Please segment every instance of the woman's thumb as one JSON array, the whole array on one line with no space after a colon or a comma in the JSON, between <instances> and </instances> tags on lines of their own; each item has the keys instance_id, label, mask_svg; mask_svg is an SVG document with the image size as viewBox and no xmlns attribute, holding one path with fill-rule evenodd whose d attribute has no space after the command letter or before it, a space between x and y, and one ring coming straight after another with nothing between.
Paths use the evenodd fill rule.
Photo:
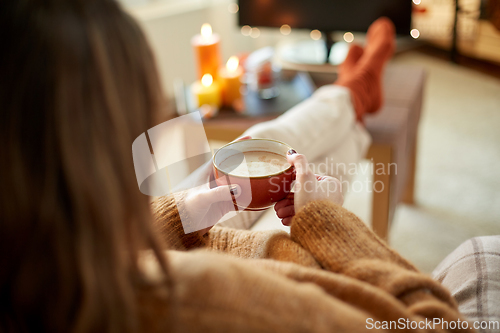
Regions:
<instances>
[{"instance_id":1,"label":"woman's thumb","mask_svg":"<svg viewBox=\"0 0 500 333\"><path fill-rule=\"evenodd\" d=\"M300 154L297 154L293 149L292 151L291 149L292 153L291 155L289 150L287 157L288 162L294 166L296 172L297 178L301 178L298 176L301 176L307 174L308 168L307 164L307 160L304 155Z\"/></svg>"}]
</instances>

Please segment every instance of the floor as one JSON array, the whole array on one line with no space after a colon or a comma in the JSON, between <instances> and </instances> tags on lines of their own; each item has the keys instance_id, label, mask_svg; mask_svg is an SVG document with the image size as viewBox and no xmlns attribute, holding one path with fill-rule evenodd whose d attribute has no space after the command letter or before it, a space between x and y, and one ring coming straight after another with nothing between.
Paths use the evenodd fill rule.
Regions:
<instances>
[{"instance_id":1,"label":"floor","mask_svg":"<svg viewBox=\"0 0 500 333\"><path fill-rule=\"evenodd\" d=\"M396 63L424 66L428 73L428 80L419 136L416 193L416 206L401 205L397 211L390 235L390 242L399 252L411 260L423 271L430 273L444 257L465 240L474 236L500 234L500 79L426 55L417 53L407 53L395 59Z\"/></svg>"},{"instance_id":2,"label":"floor","mask_svg":"<svg viewBox=\"0 0 500 333\"><path fill-rule=\"evenodd\" d=\"M500 79L418 52L409 52L394 58L393 63L423 66L427 70L428 78L418 143L418 158L416 188L416 204L412 206L401 204L397 209L390 233L390 244L423 271L429 273L455 248L468 238L484 235L500 234ZM352 193L346 198L345 207L353 211L365 221L370 224L371 193ZM283 228L271 209L251 229L258 230ZM361 179L370 175L357 175Z\"/></svg>"}]
</instances>

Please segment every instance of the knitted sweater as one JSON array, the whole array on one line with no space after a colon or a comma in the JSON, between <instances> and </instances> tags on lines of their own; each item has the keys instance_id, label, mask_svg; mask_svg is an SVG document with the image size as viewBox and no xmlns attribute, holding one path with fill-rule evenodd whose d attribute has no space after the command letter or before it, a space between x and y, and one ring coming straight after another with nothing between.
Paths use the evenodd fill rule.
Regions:
<instances>
[{"instance_id":1,"label":"knitted sweater","mask_svg":"<svg viewBox=\"0 0 500 333\"><path fill-rule=\"evenodd\" d=\"M390 248L370 230L352 213L330 202L312 202L297 212L292 222L290 235L281 231L253 231L214 227L204 238L195 233L185 235L174 200L170 197L163 197L153 204L159 230L172 250L168 250L169 275L172 283L167 314L159 325L176 332L364 332L372 328L405 328L413 332L433 331L432 323L433 318L450 322L464 321L450 293L437 282L420 272L411 264ZM435 331L441 331L442 325L435 325Z\"/></svg>"}]
</instances>

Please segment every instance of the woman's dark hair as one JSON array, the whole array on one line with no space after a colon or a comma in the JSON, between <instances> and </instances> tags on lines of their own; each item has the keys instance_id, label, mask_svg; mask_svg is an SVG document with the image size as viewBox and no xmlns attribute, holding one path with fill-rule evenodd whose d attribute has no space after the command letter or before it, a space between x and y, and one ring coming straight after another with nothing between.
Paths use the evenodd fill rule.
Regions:
<instances>
[{"instance_id":1,"label":"woman's dark hair","mask_svg":"<svg viewBox=\"0 0 500 333\"><path fill-rule=\"evenodd\" d=\"M162 93L152 53L138 25L113 0L8 0L0 3L0 41L3 49L0 66L0 331L119 332L145 331L137 302L146 291L165 296L155 290L168 287L165 281L156 286L144 276L138 266L139 250L152 249L166 276L166 263L160 252L162 248L153 231L148 199L139 192L133 166L131 145L134 138L152 126L152 115L163 107Z\"/></svg>"}]
</instances>

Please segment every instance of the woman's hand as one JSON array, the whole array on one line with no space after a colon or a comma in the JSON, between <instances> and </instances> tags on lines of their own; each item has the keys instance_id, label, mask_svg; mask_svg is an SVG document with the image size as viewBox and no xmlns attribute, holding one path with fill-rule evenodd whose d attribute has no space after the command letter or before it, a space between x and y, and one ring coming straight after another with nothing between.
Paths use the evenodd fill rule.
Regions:
<instances>
[{"instance_id":1,"label":"woman's hand","mask_svg":"<svg viewBox=\"0 0 500 333\"><path fill-rule=\"evenodd\" d=\"M339 180L333 177L316 175L309 168L308 163L304 155L298 154L292 149L287 156L288 162L295 167L296 177L294 192L289 194L286 198L276 203L275 208L278 217L281 218L284 225L289 226L295 213L311 201L320 200L329 200L339 205L343 205L343 198L341 184Z\"/></svg>"},{"instance_id":2,"label":"woman's hand","mask_svg":"<svg viewBox=\"0 0 500 333\"><path fill-rule=\"evenodd\" d=\"M202 236L208 232L224 215L234 209L233 198L237 198L241 193L241 188L237 185L233 185L219 186L214 188L210 188L208 183L188 190L184 199L184 205L178 205L178 207L183 207L186 212L180 212L181 217L185 216L189 217L187 223L199 230L197 232Z\"/></svg>"},{"instance_id":3,"label":"woman's hand","mask_svg":"<svg viewBox=\"0 0 500 333\"><path fill-rule=\"evenodd\" d=\"M200 168L199 172L204 179L206 179L206 183L202 185L187 190L183 205L177 205L184 208L185 212L180 212L182 216L187 216L191 225L196 227L198 233L203 236L225 215L234 209L233 199L237 198L241 193L241 187L237 185L233 185L219 186L211 188L210 184L215 184L214 179L212 162L210 161ZM251 139L250 135L235 140L237 141Z\"/></svg>"}]
</instances>

